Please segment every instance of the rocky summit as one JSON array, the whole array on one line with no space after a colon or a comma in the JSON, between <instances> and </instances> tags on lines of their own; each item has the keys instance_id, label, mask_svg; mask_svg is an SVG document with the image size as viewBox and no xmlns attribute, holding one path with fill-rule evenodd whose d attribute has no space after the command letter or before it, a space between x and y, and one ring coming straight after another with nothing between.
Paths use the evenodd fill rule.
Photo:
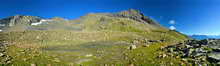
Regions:
<instances>
[{"instance_id":1,"label":"rocky summit","mask_svg":"<svg viewBox=\"0 0 220 66\"><path fill-rule=\"evenodd\" d=\"M157 22L149 17L146 16L140 11L132 9L119 12L113 13L90 13L77 19L67 19L59 17L49 18L45 18L34 16L19 15L0 19L0 52L0 64L16 66L16 65L29 66L27 65L35 66L33 65L42 66L52 66L56 65L61 66L65 65L69 66L79 66L83 65L94 66L106 66L123 65L127 66L138 65L178 65L183 64L181 60L171 57L166 56L166 58L157 58L160 57L165 57L165 54L160 55L166 51L160 50L162 46L164 47L191 39L189 37L177 31L166 28L162 26ZM215 54L209 57L219 60ZM214 48L216 44L214 43L207 46ZM172 51L177 53L176 51Z\"/></svg>"}]
</instances>

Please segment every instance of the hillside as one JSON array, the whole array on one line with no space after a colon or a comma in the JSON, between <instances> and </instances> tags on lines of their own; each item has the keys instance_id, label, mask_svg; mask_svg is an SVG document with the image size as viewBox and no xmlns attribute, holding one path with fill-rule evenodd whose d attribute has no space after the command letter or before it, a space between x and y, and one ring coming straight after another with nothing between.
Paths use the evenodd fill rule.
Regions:
<instances>
[{"instance_id":1,"label":"hillside","mask_svg":"<svg viewBox=\"0 0 220 66\"><path fill-rule=\"evenodd\" d=\"M91 13L74 20L70 20L58 17L53 18L49 19L45 19L40 17L32 16L25 16L19 15L6 18L0 20L1 40L1 45L3 45L0 50L5 50L0 52L0 58L2 59L0 63L4 64L15 65L59 65L97 65L166 65L181 64L180 59L176 58L169 57L165 58L158 58L159 54L164 53L164 51L158 49L165 47L169 45L175 44L189 39L188 37L176 31L167 29L148 17L143 15L140 11L132 9L129 10L115 13Z\"/></svg>"}]
</instances>

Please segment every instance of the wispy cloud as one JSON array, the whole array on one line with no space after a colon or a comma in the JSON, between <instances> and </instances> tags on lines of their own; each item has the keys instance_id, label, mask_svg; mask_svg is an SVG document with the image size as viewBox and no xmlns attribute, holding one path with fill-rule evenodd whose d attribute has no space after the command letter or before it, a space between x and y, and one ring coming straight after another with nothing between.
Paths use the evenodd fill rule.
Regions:
<instances>
[{"instance_id":1,"label":"wispy cloud","mask_svg":"<svg viewBox=\"0 0 220 66\"><path fill-rule=\"evenodd\" d=\"M174 25L175 23L176 25L176 21L174 20L170 20L169 23L170 24Z\"/></svg>"},{"instance_id":2,"label":"wispy cloud","mask_svg":"<svg viewBox=\"0 0 220 66\"><path fill-rule=\"evenodd\" d=\"M171 26L168 28L171 30L176 30L176 27L174 26L176 23L176 21L174 20L170 20L169 23Z\"/></svg>"}]
</instances>

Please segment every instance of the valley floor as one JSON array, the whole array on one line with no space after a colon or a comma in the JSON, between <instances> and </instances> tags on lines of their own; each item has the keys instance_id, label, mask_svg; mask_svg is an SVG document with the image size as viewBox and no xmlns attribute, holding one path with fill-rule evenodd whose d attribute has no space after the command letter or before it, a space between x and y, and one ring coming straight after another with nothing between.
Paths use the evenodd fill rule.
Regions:
<instances>
[{"instance_id":1,"label":"valley floor","mask_svg":"<svg viewBox=\"0 0 220 66\"><path fill-rule=\"evenodd\" d=\"M54 65L60 66L67 65L65 66L74 65L72 66L79 65L87 65L91 66L98 65L114 65L118 66L131 65L148 65L180 65L185 63L181 62L179 58L166 57L164 56L163 58L159 57L165 53L165 52L161 50L160 49L172 44L175 44L179 42L183 39L183 40L186 38L178 38L174 40L163 40L162 42L161 36L154 37L154 34L156 35L156 31L155 33L146 33L126 32L70 32L44 31L27 31L23 32L13 32L5 33L4 36L7 36L7 41L3 40L4 41L9 43L8 47L7 45L7 50L5 50L6 54L12 58L13 59L11 59L7 61L2 61L1 63L5 64L19 66L27 65L48 66L46 65L56 66ZM166 35L166 37L170 38L170 39L174 37L175 36Z\"/></svg>"}]
</instances>

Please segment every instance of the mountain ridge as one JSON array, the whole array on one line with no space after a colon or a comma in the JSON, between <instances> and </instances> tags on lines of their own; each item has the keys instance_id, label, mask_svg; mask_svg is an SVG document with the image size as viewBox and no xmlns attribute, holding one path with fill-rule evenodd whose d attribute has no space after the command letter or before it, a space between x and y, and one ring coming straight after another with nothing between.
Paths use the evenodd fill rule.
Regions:
<instances>
[{"instance_id":1,"label":"mountain ridge","mask_svg":"<svg viewBox=\"0 0 220 66\"><path fill-rule=\"evenodd\" d=\"M150 18L143 15L144 14L140 12L140 11L132 9L128 10L127 10L115 13L95 13L86 15L81 17L81 18L73 20L66 19L58 17L54 17L49 19L42 18L38 16L33 16L19 15L13 16L6 18L1 19L0 22L1 25L0 28L2 30L10 28L13 26L19 25L18 27L22 28L17 30L30 30L27 28L35 28L31 26L35 25L36 26L35 24L40 25L44 23L44 27L46 24L50 24L47 22L63 22L63 23L67 22L71 23L69 22L81 21L83 23L87 22L87 23L90 21L84 21L87 20L91 19L90 22L93 18L94 20L99 19L101 19L96 21L97 22L110 22L110 20L114 20L117 19L118 21L122 20L126 20L130 21L130 20L135 20L132 22L138 22L143 23L151 27L147 27L150 28L161 29L165 29L167 28L163 27L158 23ZM124 24L127 24L125 21ZM127 19L131 19L129 20Z\"/></svg>"},{"instance_id":2,"label":"mountain ridge","mask_svg":"<svg viewBox=\"0 0 220 66\"><path fill-rule=\"evenodd\" d=\"M195 34L193 35L188 35L191 37L195 39L201 40L204 39L220 39L220 35L199 35Z\"/></svg>"}]
</instances>

